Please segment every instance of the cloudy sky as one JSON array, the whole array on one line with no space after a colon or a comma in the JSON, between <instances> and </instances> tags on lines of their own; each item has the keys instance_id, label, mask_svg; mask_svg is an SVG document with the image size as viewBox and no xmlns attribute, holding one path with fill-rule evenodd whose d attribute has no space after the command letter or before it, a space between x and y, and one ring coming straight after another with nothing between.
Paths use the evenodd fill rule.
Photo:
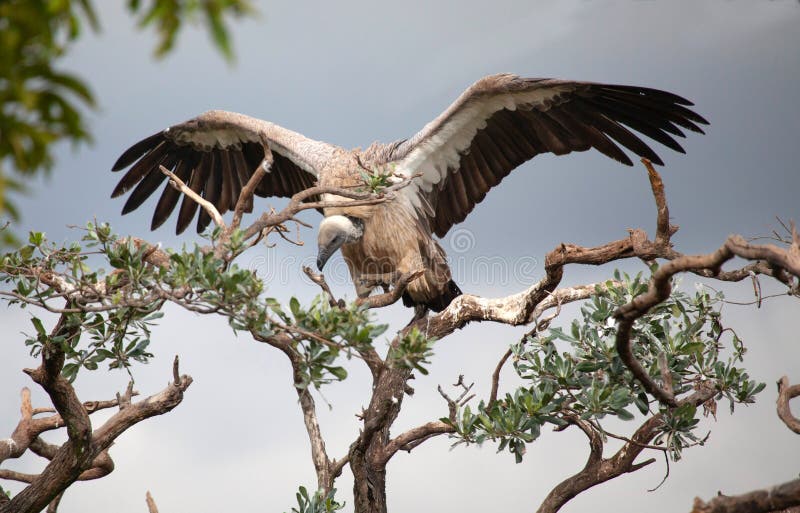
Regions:
<instances>
[{"instance_id":1,"label":"cloudy sky","mask_svg":"<svg viewBox=\"0 0 800 513\"><path fill-rule=\"evenodd\" d=\"M171 246L194 240L191 234L176 239L171 221L154 234L147 231L154 200L125 218L119 215L123 202L108 197L119 177L108 171L119 153L141 137L215 107L262 117L315 138L350 148L410 136L445 108L464 88L483 75L499 72L642 85L666 89L690 98L712 123L706 135L689 137L686 156L658 148L667 165L663 172L674 223L682 227L674 239L678 250L693 253L714 251L728 234L766 235L776 226L775 216L798 219L800 104L796 98L800 79L800 4L788 1L582 1L538 2L509 0L425 2L297 2L278 0L259 3L262 16L234 26L237 64L229 67L212 49L203 31L184 32L173 55L157 63L150 57L154 37L136 30L118 2L98 2L104 31L79 43L64 66L90 79L101 107L90 119L96 144L76 150L64 145L51 178L32 184L33 194L20 202L25 217L18 231L43 230L56 241L80 236L66 226L94 219L109 221L119 233L136 235ZM196 378L183 403L169 415L142 423L123 435L112 450L117 469L101 481L77 484L66 494L61 511L145 512L144 492L151 489L163 512L232 510L281 512L292 507L296 486L315 482L305 433L284 357L244 336L234 337L222 318L202 318L172 308L154 335L152 364L134 369L138 388L144 395L160 390L169 378L172 354L181 354L182 370ZM643 168L626 168L594 152L564 157L541 157L515 171L442 243L453 261L454 275L466 292L495 296L515 293L541 277L543 255L561 241L593 245L623 237L628 227L654 229L655 213ZM761 308L726 306L724 312L750 349L746 362L752 376L769 384L755 405L706 423L712 434L706 447L689 450L657 492L646 492L663 478L662 462L584 493L563 510L688 511L693 497L745 491L796 477L800 440L774 416L775 382L783 373L800 382L796 301L779 298ZM389 466L389 498L392 511L435 510L533 510L554 485L583 466L587 449L581 434L544 433L519 466L491 446L450 449L447 439L432 440L410 454L399 454ZM396 431L442 416L447 408L434 389L463 375L485 396L495 361L522 332L507 327L471 325L437 345L431 375L415 380L416 395L405 403ZM19 369L38 364L26 354L21 331L31 331L28 312L0 309L0 437L10 433L18 418L18 389L31 384ZM340 458L359 429L354 415L368 400L368 374L353 363L349 381L328 388L318 402L331 456ZM284 301L294 294L307 301L318 291L301 277L300 265L315 254L315 232L305 231L306 247L258 248L241 261L269 280L270 294ZM81 375L76 385L83 400L106 399L126 385L125 373ZM568 268L564 284L603 280L614 268ZM411 312L397 305L378 315L397 328L407 322ZM725 287L730 299L750 300L751 285ZM354 296L345 273L334 276L336 294ZM28 472L41 468L33 458L7 465ZM349 503L351 483L345 475L337 485ZM487 270L484 262L501 262L506 272ZM304 219L316 224L320 217L309 212ZM639 270L635 263L623 263L624 270ZM262 199L261 208L282 203ZM39 406L46 400L34 389ZM339 256L330 262L341 271Z\"/></svg>"}]
</instances>

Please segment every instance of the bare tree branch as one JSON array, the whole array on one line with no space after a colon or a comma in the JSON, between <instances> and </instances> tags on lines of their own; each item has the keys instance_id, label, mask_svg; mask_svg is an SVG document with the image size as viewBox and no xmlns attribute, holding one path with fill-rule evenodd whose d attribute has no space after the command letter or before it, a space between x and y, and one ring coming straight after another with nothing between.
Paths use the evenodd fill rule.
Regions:
<instances>
[{"instance_id":1,"label":"bare tree branch","mask_svg":"<svg viewBox=\"0 0 800 513\"><path fill-rule=\"evenodd\" d=\"M162 165L159 165L161 172L169 178L169 184L174 188L194 201L209 214L216 226L225 229L226 225L221 215L214 205L209 201L205 199L189 187L176 175Z\"/></svg>"},{"instance_id":2,"label":"bare tree branch","mask_svg":"<svg viewBox=\"0 0 800 513\"><path fill-rule=\"evenodd\" d=\"M418 445L413 443L423 440L426 440L436 435L449 433L453 433L456 430L451 425L441 421L432 421L408 430L389 441L385 448L385 453L382 458L378 460L378 464L386 464L391 457L399 450L404 450L409 451Z\"/></svg>"},{"instance_id":3,"label":"bare tree branch","mask_svg":"<svg viewBox=\"0 0 800 513\"><path fill-rule=\"evenodd\" d=\"M60 374L64 355L58 356L59 348L47 347L43 349L43 363L39 368L28 372L35 380L42 383L67 426L69 440L53 453L47 445L39 445L39 451L52 456L50 463L30 484L6 504L0 506L0 513L33 513L43 509L77 479L96 479L113 471L113 463L106 451L117 437L132 426L148 418L168 412L182 401L183 393L192 382L192 378L186 375L180 376L180 383L171 383L161 392L135 403L127 404L93 432L84 405L79 402L71 386ZM125 398L130 399L133 394L130 386ZM53 333L58 333L62 326L60 321ZM57 372L57 377L53 377L52 372Z\"/></svg>"},{"instance_id":4,"label":"bare tree branch","mask_svg":"<svg viewBox=\"0 0 800 513\"><path fill-rule=\"evenodd\" d=\"M262 141L262 145L265 153L264 158L254 171L248 182L242 189L234 209L234 213L231 225L231 229L236 229L240 226L242 218L244 212L252 209L255 190L261 180L271 168L274 160L273 155L266 141Z\"/></svg>"},{"instance_id":5,"label":"bare tree branch","mask_svg":"<svg viewBox=\"0 0 800 513\"><path fill-rule=\"evenodd\" d=\"M765 490L759 490L736 496L720 495L707 502L702 501L699 497L695 498L691 513L762 513L775 512L800 505L800 479L796 479Z\"/></svg>"},{"instance_id":6,"label":"bare tree branch","mask_svg":"<svg viewBox=\"0 0 800 513\"><path fill-rule=\"evenodd\" d=\"M424 273L424 269L420 269L401 275L391 284L391 290L382 294L357 299L355 304L362 305L366 305L370 308L381 308L395 303L401 298L409 283Z\"/></svg>"},{"instance_id":7,"label":"bare tree branch","mask_svg":"<svg viewBox=\"0 0 800 513\"><path fill-rule=\"evenodd\" d=\"M792 414L790 407L790 400L800 395L800 385L789 385L789 380L787 376L783 376L778 382L777 413L779 417L786 425L789 429L800 435L800 420Z\"/></svg>"},{"instance_id":8,"label":"bare tree branch","mask_svg":"<svg viewBox=\"0 0 800 513\"><path fill-rule=\"evenodd\" d=\"M410 177L384 189L379 193L374 193L367 191L360 191L350 188L345 188L325 186L315 186L304 190L292 196L288 205L278 213L267 213L263 214L245 230L245 239L248 239L270 226L281 224L293 219L296 214L304 210L340 207L349 207L380 204L393 199L396 191L408 186L411 182ZM348 199L344 200L306 202L305 201L316 196L320 197L324 194L339 196Z\"/></svg>"},{"instance_id":9,"label":"bare tree branch","mask_svg":"<svg viewBox=\"0 0 800 513\"><path fill-rule=\"evenodd\" d=\"M511 348L509 348L500 359L492 375L491 382L492 383L489 398L487 405L487 410L491 409L497 399L499 384L500 373L501 373L503 367L512 354Z\"/></svg>"},{"instance_id":10,"label":"bare tree branch","mask_svg":"<svg viewBox=\"0 0 800 513\"><path fill-rule=\"evenodd\" d=\"M314 272L309 266L303 266L302 271L308 276L311 281L319 286L328 298L329 305L332 307L344 308L344 302L335 298L323 274Z\"/></svg>"},{"instance_id":11,"label":"bare tree branch","mask_svg":"<svg viewBox=\"0 0 800 513\"><path fill-rule=\"evenodd\" d=\"M146 503L148 507L148 512L151 513L158 513L158 509L156 504L149 490L146 493Z\"/></svg>"}]
</instances>

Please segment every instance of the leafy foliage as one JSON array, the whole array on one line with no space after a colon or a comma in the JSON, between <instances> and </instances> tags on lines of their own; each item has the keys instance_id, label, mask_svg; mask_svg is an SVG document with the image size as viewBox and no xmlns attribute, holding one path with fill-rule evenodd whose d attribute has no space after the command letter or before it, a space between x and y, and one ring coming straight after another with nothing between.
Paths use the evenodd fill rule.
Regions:
<instances>
[{"instance_id":1,"label":"leafy foliage","mask_svg":"<svg viewBox=\"0 0 800 513\"><path fill-rule=\"evenodd\" d=\"M422 365L430 365L430 359L433 355L433 346L436 341L436 338L428 338L425 334L415 327L414 327L402 337L396 347L391 348L390 359L394 365L411 370L416 370L424 375L428 375L428 370Z\"/></svg>"},{"instance_id":2,"label":"leafy foliage","mask_svg":"<svg viewBox=\"0 0 800 513\"><path fill-rule=\"evenodd\" d=\"M83 110L94 108L95 100L90 87L83 78L59 69L58 61L69 52L70 45L81 37L86 27L97 32L101 28L92 0L8 0L0 3L0 123L0 215L8 215L13 221L19 218L18 210L8 199L8 192L23 191L23 181L9 175L8 166L23 176L51 169L53 163L52 144L64 140L76 145L91 141ZM129 12L138 18L140 27L155 27L160 37L155 54L160 58L172 49L177 35L187 20L205 22L216 46L229 61L233 58L229 34L225 21L228 16L240 17L255 12L249 0L128 0ZM4 243L9 244L14 240L9 231L2 231Z\"/></svg>"},{"instance_id":3,"label":"leafy foliage","mask_svg":"<svg viewBox=\"0 0 800 513\"><path fill-rule=\"evenodd\" d=\"M449 421L456 429L457 443L482 443L487 440L498 440L500 451L508 449L520 462L525 454L525 446L538 438L544 424L563 426L575 418L589 422L602 436L607 434L602 422L609 418L632 420L638 415L660 415L661 423L654 444L663 446L674 460L678 460L683 449L694 444L702 444L705 438L698 433L699 419L697 409L688 404L673 410L662 406L633 377L618 355L615 347L616 329L613 314L617 308L647 290L647 283L639 275L633 278L616 273L615 277L622 285L607 282L607 291L601 291L581 308L582 319L573 321L568 332L556 327L512 346L515 370L527 384L492 404L480 403L476 412L465 406L459 413L456 422ZM676 395L689 393L703 384L710 384L717 392L716 398L706 403L706 411L716 413L716 399L727 398L732 411L736 403L751 403L765 385L751 381L747 373L735 365L743 359L745 349L738 337L733 333L733 354L723 355L720 339L728 331L721 325L719 307L722 294L712 296L702 288L693 296L675 291L668 300L658 305L635 323L632 336L634 353L653 379L660 381L667 375Z\"/></svg>"},{"instance_id":4,"label":"leafy foliage","mask_svg":"<svg viewBox=\"0 0 800 513\"><path fill-rule=\"evenodd\" d=\"M341 366L334 364L342 354L349 359L353 356L353 350L362 351L372 346L375 339L386 331L389 325L372 323L370 313L366 307L353 304L344 308L330 305L322 296L317 296L308 309L301 307L299 301L293 297L289 303L291 317L274 300L269 303L270 308L280 317L281 325L277 327L293 326L294 338L294 348L301 357L302 382L295 385L304 388L311 385L318 389L323 385L346 379L347 371Z\"/></svg>"},{"instance_id":5,"label":"leafy foliage","mask_svg":"<svg viewBox=\"0 0 800 513\"><path fill-rule=\"evenodd\" d=\"M365 190L369 192L379 193L389 186L393 185L394 171L391 169L385 169L377 168L371 171L365 169L361 170L360 173L361 178L365 185Z\"/></svg>"},{"instance_id":6,"label":"leafy foliage","mask_svg":"<svg viewBox=\"0 0 800 513\"><path fill-rule=\"evenodd\" d=\"M336 502L334 498L336 488L332 489L327 495L321 490L316 492L312 495L309 495L307 490L304 486L300 486L299 490L296 494L296 498L298 503L298 508L292 508L291 513L330 513L344 509L345 503Z\"/></svg>"},{"instance_id":7,"label":"leafy foliage","mask_svg":"<svg viewBox=\"0 0 800 513\"><path fill-rule=\"evenodd\" d=\"M88 223L79 242L60 244L49 241L43 233L31 232L26 245L0 257L0 296L21 307L33 306L63 313L61 329L49 333L42 318L31 316L33 332L25 341L34 356L56 345L68 358L62 373L73 381L81 370L97 370L101 364L130 371L133 362L146 363L152 355L148 352L152 324L159 319L167 301L199 314L220 314L236 332L247 332L264 341L276 340L292 361L296 388L320 387L348 378L341 358L364 357L375 349L375 342L389 326L375 323L367 306L341 306L319 295L306 308L293 296L286 307L266 293L266 284L250 270L240 268L232 261L246 246L241 232L235 231L221 238L219 230L210 231L211 245L164 251L134 239L118 237L107 224ZM659 426L649 442L677 461L686 447L704 443L697 406L687 403L672 409L661 404L646 391L621 360L615 347L617 327L613 317L618 308L648 290L645 279L615 273L615 279L598 288L568 329L558 327L529 336L512 346L514 369L525 385L489 403L481 402L476 406L449 401L452 415L441 420L453 427L456 444L496 442L499 451L509 451L519 463L547 423L560 428L579 421L602 437L626 438L608 431L609 419L656 418ZM634 323L632 331L633 353L654 380L670 388L679 399L702 389L716 392L700 409L715 415L717 400L726 399L730 405L752 403L765 384L753 382L739 365L746 350L738 336L720 323L721 294L700 289L693 295L677 291ZM414 327L391 344L386 364L427 374L436 340ZM299 488L297 513L338 511L344 508L330 495ZM731 337L730 350L723 350L722 337Z\"/></svg>"},{"instance_id":8,"label":"leafy foliage","mask_svg":"<svg viewBox=\"0 0 800 513\"><path fill-rule=\"evenodd\" d=\"M15 219L19 216L16 209L5 204L3 199L7 191L21 189L21 183L7 175L3 164L8 163L20 173L27 174L51 167L53 162L49 147L53 143L64 138L76 143L88 141L89 136L79 111L80 107L94 107L94 98L87 84L76 76L57 70L53 63L65 53L69 44L80 36L85 22L95 29L99 26L91 2L81 1L11 0L0 4L0 79L0 208L0 213L7 212Z\"/></svg>"},{"instance_id":9,"label":"leafy foliage","mask_svg":"<svg viewBox=\"0 0 800 513\"><path fill-rule=\"evenodd\" d=\"M225 16L241 17L255 14L255 10L250 0L152 0L146 3L139 0L128 0L128 7L131 13L137 17L139 26L143 28L153 26L159 35L159 41L155 51L156 55L161 57L167 54L174 46L178 34L185 20L196 21L199 17L205 23L214 43L229 61L234 58L229 35L229 31L225 22Z\"/></svg>"},{"instance_id":10,"label":"leafy foliage","mask_svg":"<svg viewBox=\"0 0 800 513\"><path fill-rule=\"evenodd\" d=\"M0 260L0 282L8 284L12 289L1 293L13 304L67 309L66 326L78 332L77 336L49 336L40 317L31 317L35 333L26 339L32 355L36 355L49 343L62 346L69 360L63 373L72 380L80 369L94 370L105 361L112 368L128 368L133 361L146 362L151 355L147 351L152 323L162 316L161 308L168 301L198 313L223 315L235 331L252 332L264 337L287 332L293 339L292 349L299 355L302 380L298 387L317 387L347 378L347 371L336 363L342 355L349 358L356 352L372 347L376 338L386 331L387 325L373 323L367 307L352 305L340 309L317 297L307 309L295 298L290 299L288 314L277 300L264 294L265 284L252 272L229 263L208 249L196 246L168 253L168 260L161 265L152 264L147 256L157 249L129 238L122 239L113 233L109 225L89 223L80 242L63 245L54 243L38 232L30 233L28 244L16 251L6 253ZM233 232L226 248L235 255L240 249L241 235ZM110 268L112 272L93 271L89 263Z\"/></svg>"}]
</instances>

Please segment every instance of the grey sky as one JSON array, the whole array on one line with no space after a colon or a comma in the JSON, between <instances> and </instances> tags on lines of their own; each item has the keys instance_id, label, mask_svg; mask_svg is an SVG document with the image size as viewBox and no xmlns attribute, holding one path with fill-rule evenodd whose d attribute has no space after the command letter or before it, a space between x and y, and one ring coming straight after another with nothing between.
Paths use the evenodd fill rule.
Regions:
<instances>
[{"instance_id":1,"label":"grey sky","mask_svg":"<svg viewBox=\"0 0 800 513\"><path fill-rule=\"evenodd\" d=\"M468 85L485 74L500 72L644 85L673 91L695 101L697 111L712 121L706 135L685 140L686 157L659 146L673 222L682 227L674 239L680 252L712 252L729 233L764 235L776 226L774 215L798 220L800 103L796 100L800 78L800 6L795 2L516 1L462 2L264 2L262 18L235 25L238 65L225 66L201 32L183 33L176 53L158 64L149 57L155 38L135 31L118 2L100 2L103 33L80 42L65 66L91 79L102 110L91 118L96 145L76 151L62 147L53 176L34 186L36 194L22 201L23 229L43 229L55 240L78 238L65 224L82 224L94 217L111 222L117 231L174 246L194 236L173 237L174 219L152 234L147 231L154 200L124 218L119 215L123 201L108 198L119 177L107 171L119 153L141 137L214 107L260 116L314 138L349 147L410 136L445 108ZM101 481L78 484L66 494L61 511L144 512L144 490L151 489L162 511L285 511L292 505L297 485L314 483L306 436L283 356L242 336L236 340L221 319L198 317L172 308L154 336L155 362L135 369L138 389L145 395L161 389L168 378L172 354L180 353L184 371L196 378L184 401L172 414L140 424L120 438L112 451L117 470ZM465 292L503 296L520 290L540 277L543 255L561 241L592 245L623 237L629 227L654 228L655 213L643 169L623 167L595 152L561 157L538 157L513 173L456 229L468 244L463 252L449 236L443 241ZM796 301L775 300L761 309L726 306L726 315L750 348L746 363L754 377L769 384L757 403L730 416L723 407L706 447L689 450L659 491L647 493L663 476L663 463L589 491L568 505L564 511L688 511L693 497L738 492L796 477L800 443L774 416L775 380L785 373L800 382ZM587 447L581 434L547 433L531 447L523 465L488 446L448 451L448 440L430 441L410 455L400 454L389 466L389 506L396 512L423 510L533 510L553 485L582 467ZM521 332L507 327L471 325L438 345L431 375L414 381L417 394L408 400L394 431L442 416L447 410L434 385L452 383L461 372L485 395L494 362ZM1 309L0 437L8 435L17 418L19 389L30 382L18 369L37 364L26 353L19 331L29 331L28 312ZM318 401L331 455L341 457L359 428L354 415L366 401L367 373L352 364L351 379L324 392L333 409ZM315 232L305 231L306 247L259 248L243 262L271 277L270 293L284 301L293 293L306 301L318 291L300 277L299 262L315 254ZM125 374L83 373L77 383L84 400L107 398L125 387ZM608 277L612 268L568 268L565 283L596 281ZM501 258L523 270L504 279L475 267ZM379 315L399 327L409 319L411 312L397 305ZM726 288L731 298L750 298L750 283ZM344 275L336 281L336 294L354 296ZM343 498L349 498L351 483L345 478L338 483ZM26 459L13 468L34 471L38 462ZM316 225L320 216L309 212L304 218ZM261 200L262 208L282 202ZM633 262L620 267L640 270Z\"/></svg>"}]
</instances>

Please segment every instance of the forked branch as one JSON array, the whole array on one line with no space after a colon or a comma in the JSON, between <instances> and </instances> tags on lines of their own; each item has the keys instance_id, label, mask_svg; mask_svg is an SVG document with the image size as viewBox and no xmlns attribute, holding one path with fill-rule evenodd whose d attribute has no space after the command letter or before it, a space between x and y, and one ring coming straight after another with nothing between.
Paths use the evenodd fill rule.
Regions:
<instances>
[{"instance_id":1,"label":"forked branch","mask_svg":"<svg viewBox=\"0 0 800 513\"><path fill-rule=\"evenodd\" d=\"M101 426L92 432L88 408L78 401L71 384L60 375L65 359L59 345L51 344L42 351L42 366L26 372L47 391L67 429L68 441L58 448L35 438L28 442L28 448L51 461L39 475L26 475L9 471L3 477L31 483L5 504L0 505L0 513L31 513L40 511L50 504L50 510L54 511L64 490L77 480L96 479L104 476L113 470L113 462L107 452L114 440L129 428L145 419L168 412L182 401L183 393L192 382L192 378L184 375L160 392L134 404L130 399L134 394L131 386L115 403L121 408ZM28 428L40 419L31 419L35 410L30 407L29 396L23 391L22 424L28 421ZM72 327L66 327L59 321L53 337Z\"/></svg>"},{"instance_id":2,"label":"forked branch","mask_svg":"<svg viewBox=\"0 0 800 513\"><path fill-rule=\"evenodd\" d=\"M592 487L624 474L634 472L656 461L652 458L637 463L638 456L650 447L649 442L658 434L663 421L663 414L657 413L649 418L635 431L633 435L618 451L608 458L602 458L603 446L601 434L588 423L574 417L571 422L582 430L589 440L590 449L586 464L580 472L566 479L553 488L539 507L536 513L555 513L569 501L580 493ZM714 387L702 383L693 394L684 399L684 403L699 406L715 395L716 391Z\"/></svg>"},{"instance_id":3,"label":"forked branch","mask_svg":"<svg viewBox=\"0 0 800 513\"><path fill-rule=\"evenodd\" d=\"M796 291L797 285L792 283L792 279L785 277L784 271L800 278L800 247L797 232L793 229L793 243L787 250L773 245L755 245L747 243L741 236L736 235L730 236L718 250L710 254L690 256L681 256L661 266L654 272L647 292L634 298L631 302L620 307L614 315L618 322L616 345L620 357L645 388L661 402L673 406L677 406L677 400L670 390L657 384L633 355L631 333L635 320L644 315L654 306L668 298L672 289L672 277L676 274L688 271L706 270L713 275L720 274L722 265L736 256L746 259L766 262L776 275L782 275L791 285L791 290Z\"/></svg>"}]
</instances>

